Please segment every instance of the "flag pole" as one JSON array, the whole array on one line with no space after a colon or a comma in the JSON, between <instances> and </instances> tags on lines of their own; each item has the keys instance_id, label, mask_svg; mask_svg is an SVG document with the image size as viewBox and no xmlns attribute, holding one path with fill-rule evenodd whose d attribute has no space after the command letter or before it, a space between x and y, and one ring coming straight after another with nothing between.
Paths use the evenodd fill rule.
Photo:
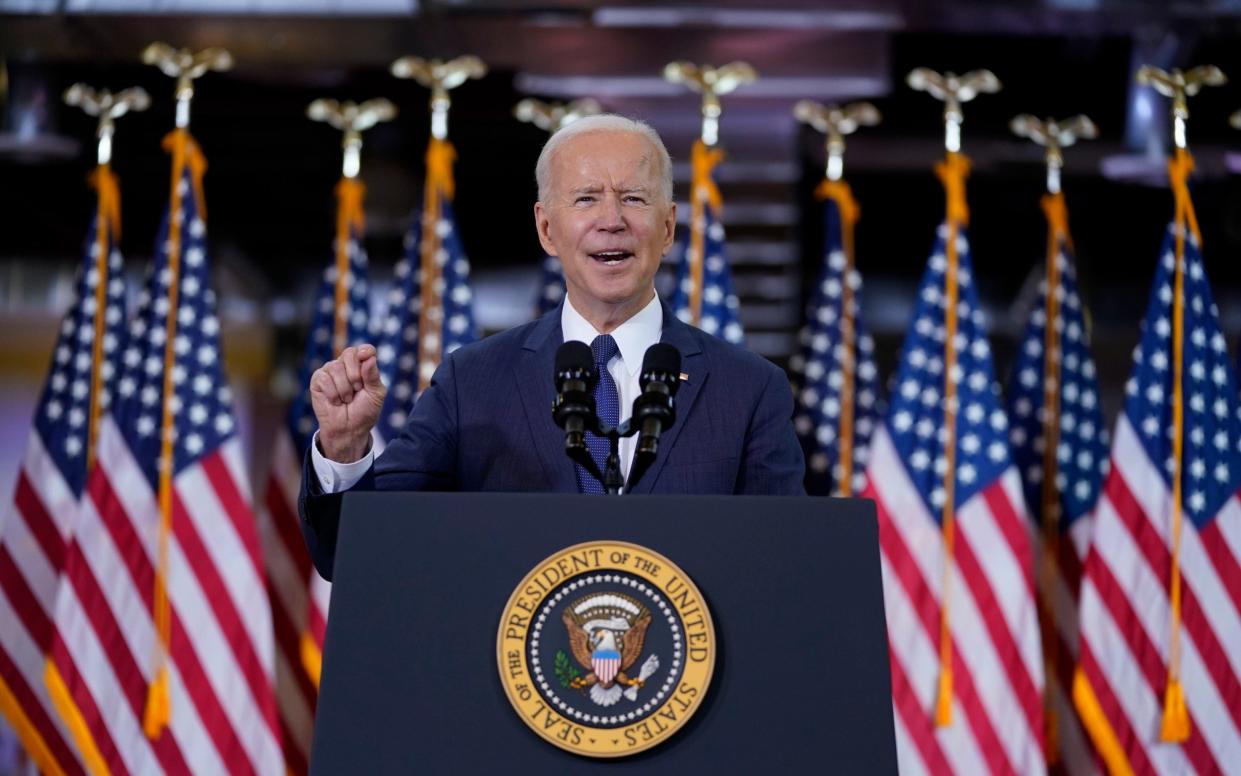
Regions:
<instances>
[{"instance_id":1,"label":"flag pole","mask_svg":"<svg viewBox=\"0 0 1241 776\"><path fill-rule=\"evenodd\" d=\"M908 73L907 84L916 91L924 91L944 103L945 160L936 165L936 173L944 185L947 199L945 249L945 294L944 385L943 402L945 470L943 474L942 537L944 547L940 615L939 654L940 665L935 717L936 726L947 726L952 723L953 669L952 641L949 617L949 604L954 554L955 470L958 368L956 358L958 287L958 240L961 232L968 224L968 210L965 193L965 180L968 174L969 161L961 152L962 104L972 100L979 94L999 92L1001 85L997 77L988 70L975 70L959 76L951 72L941 74L927 68L918 68Z\"/></svg>"},{"instance_id":2,"label":"flag pole","mask_svg":"<svg viewBox=\"0 0 1241 776\"><path fill-rule=\"evenodd\" d=\"M1185 72L1175 68L1170 73L1148 65L1139 69L1136 77L1139 84L1150 86L1163 95L1171 98L1173 125L1174 156L1169 162L1169 176L1175 202L1175 262L1174 267L1172 397L1172 494L1170 530L1171 546L1169 596L1170 603L1168 665L1160 732L1162 741L1182 743L1190 737L1190 723L1180 674L1181 662L1181 587L1180 558L1183 511L1182 503L1183 489L1182 485L1184 434L1183 392L1184 330L1184 262L1187 231L1201 250L1201 237L1188 186L1188 179L1195 166L1187 145L1188 99L1205 87L1225 84L1227 77L1215 66L1200 66Z\"/></svg>"},{"instance_id":3,"label":"flag pole","mask_svg":"<svg viewBox=\"0 0 1241 776\"><path fill-rule=\"evenodd\" d=\"M712 171L724 158L723 150L718 148L719 125L722 109L719 97L757 80L757 71L747 62L735 61L718 68L708 65L698 65L684 61L676 61L665 66L663 76L667 82L686 85L691 91L701 94L702 123L700 137L694 144L691 153L691 210L689 251L687 256L691 286L689 297L690 322L696 327L701 325L703 294L706 233L706 209L709 204L718 215L722 204L721 196L712 176Z\"/></svg>"},{"instance_id":4,"label":"flag pole","mask_svg":"<svg viewBox=\"0 0 1241 776\"><path fill-rule=\"evenodd\" d=\"M1053 680L1060 663L1055 594L1060 548L1059 530L1062 507L1057 479L1059 472L1058 462L1061 382L1060 301L1057 290L1061 288L1060 245L1071 246L1061 180L1063 150L1080 140L1098 137L1097 128L1087 116L1080 115L1065 120L1039 119L1029 114L1023 114L1010 121L1010 129L1017 135L1031 140L1045 149L1046 192L1041 201L1048 224L1045 288L1046 310L1044 325L1044 397L1040 524L1042 547L1039 569L1040 604L1039 611L1043 650L1045 683L1043 694L1045 752L1048 764L1059 762L1058 716L1052 696Z\"/></svg>"},{"instance_id":5,"label":"flag pole","mask_svg":"<svg viewBox=\"0 0 1241 776\"><path fill-rule=\"evenodd\" d=\"M439 262L443 236L438 231L444 199L451 202L454 195L452 168L456 153L448 139L448 116L451 105L449 92L469 80L483 78L488 68L477 56L464 56L448 61L407 56L393 62L389 70L397 78L412 79L431 90L431 137L427 150L420 251L421 269L419 324L418 392L425 390L442 355L442 335L431 333L431 326L442 327L443 305L441 284L442 268Z\"/></svg>"},{"instance_id":6,"label":"flag pole","mask_svg":"<svg viewBox=\"0 0 1241 776\"><path fill-rule=\"evenodd\" d=\"M104 335L107 323L104 314L109 277L109 247L120 238L120 202L118 182L110 166L116 119L131 111L144 111L150 106L149 95L141 87L131 87L114 95L107 90L97 90L78 82L65 91L64 102L100 119L97 130L97 165L90 182L98 190L98 204L96 218L96 239L93 250L98 281L95 287L95 319L91 376L91 391L89 403L88 440L86 449L87 473L93 468L98 430L103 408L101 398Z\"/></svg>"},{"instance_id":7,"label":"flag pole","mask_svg":"<svg viewBox=\"0 0 1241 776\"><path fill-rule=\"evenodd\" d=\"M836 483L835 496L853 496L853 466L856 358L856 308L853 279L855 271L854 229L860 211L850 188L843 178L843 163L846 136L855 132L862 126L875 126L881 121L879 111L869 102L853 103L845 106L825 105L809 100L801 100L794 106L793 113L797 120L826 135L826 166L824 179L814 193L819 200L833 200L840 218L841 238L845 262L841 292L841 377L839 427L839 470L835 477Z\"/></svg>"},{"instance_id":8,"label":"flag pole","mask_svg":"<svg viewBox=\"0 0 1241 776\"><path fill-rule=\"evenodd\" d=\"M152 678L149 685L143 721L144 733L152 740L157 739L170 721L171 711L168 663L171 634L171 614L167 591L172 510L172 481L174 470L173 436L175 431L174 410L175 390L173 376L176 357L175 347L180 276L181 231L184 227L182 208L182 184L186 171L190 171L199 218L206 212L200 182L207 162L189 132L190 108L194 93L194 81L210 70L225 71L232 67L233 61L230 52L213 47L196 53L186 49L176 50L164 43L153 43L143 51L142 60L176 79L176 128L164 139L164 146L173 156L167 242L163 247L167 253L169 270L163 380L162 420L160 426L161 449L158 468L160 520L158 536L158 554L152 607L156 633Z\"/></svg>"},{"instance_id":9,"label":"flag pole","mask_svg":"<svg viewBox=\"0 0 1241 776\"><path fill-rule=\"evenodd\" d=\"M387 99L377 98L359 104L348 101L342 103L329 99L317 99L308 106L307 115L311 120L325 122L343 133L342 145L343 151L342 176L335 189L338 202L336 225L335 258L336 262L335 295L335 314L333 320L333 354L337 357L347 344L348 323L346 305L349 293L349 255L350 231L355 230L360 234L364 226L363 202L366 186L359 180L362 133L381 122L393 120L397 114L397 108Z\"/></svg>"}]
</instances>

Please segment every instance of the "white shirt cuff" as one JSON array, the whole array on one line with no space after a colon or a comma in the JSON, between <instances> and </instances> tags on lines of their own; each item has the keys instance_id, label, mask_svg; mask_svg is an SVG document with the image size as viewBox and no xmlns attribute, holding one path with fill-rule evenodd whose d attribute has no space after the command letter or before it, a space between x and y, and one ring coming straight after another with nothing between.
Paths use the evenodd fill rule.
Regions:
<instances>
[{"instance_id":1,"label":"white shirt cuff","mask_svg":"<svg viewBox=\"0 0 1241 776\"><path fill-rule=\"evenodd\" d=\"M374 459L373 445L369 448L360 460L350 463L341 463L327 459L320 451L318 444L318 430L312 438L311 451L312 464L323 492L329 494L341 492L351 488L369 471Z\"/></svg>"}]
</instances>

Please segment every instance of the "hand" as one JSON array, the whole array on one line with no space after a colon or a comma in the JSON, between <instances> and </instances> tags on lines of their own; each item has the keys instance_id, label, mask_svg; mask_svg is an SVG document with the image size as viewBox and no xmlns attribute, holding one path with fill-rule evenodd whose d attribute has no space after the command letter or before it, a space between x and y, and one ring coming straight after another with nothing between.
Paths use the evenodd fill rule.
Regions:
<instances>
[{"instance_id":1,"label":"hand","mask_svg":"<svg viewBox=\"0 0 1241 776\"><path fill-rule=\"evenodd\" d=\"M347 464L361 459L369 450L371 430L378 420L386 394L386 388L380 378L376 349L371 345L365 344L355 347L346 347L337 359L329 362L314 372L310 381L311 402L319 425L319 442L323 455L333 461Z\"/></svg>"}]
</instances>

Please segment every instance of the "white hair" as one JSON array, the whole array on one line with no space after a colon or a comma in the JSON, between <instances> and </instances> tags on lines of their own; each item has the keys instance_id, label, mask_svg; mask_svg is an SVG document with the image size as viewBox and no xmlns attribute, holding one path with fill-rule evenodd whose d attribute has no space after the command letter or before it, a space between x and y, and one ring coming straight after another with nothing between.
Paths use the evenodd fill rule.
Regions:
<instances>
[{"instance_id":1,"label":"white hair","mask_svg":"<svg viewBox=\"0 0 1241 776\"><path fill-rule=\"evenodd\" d=\"M671 159L661 138L651 126L643 121L616 114L602 114L584 117L572 122L555 132L544 145L536 165L536 177L539 200L546 201L550 190L551 162L553 155L564 142L576 136L593 133L614 132L627 132L643 135L655 149L662 186L662 193L668 202L672 201L673 187Z\"/></svg>"}]
</instances>

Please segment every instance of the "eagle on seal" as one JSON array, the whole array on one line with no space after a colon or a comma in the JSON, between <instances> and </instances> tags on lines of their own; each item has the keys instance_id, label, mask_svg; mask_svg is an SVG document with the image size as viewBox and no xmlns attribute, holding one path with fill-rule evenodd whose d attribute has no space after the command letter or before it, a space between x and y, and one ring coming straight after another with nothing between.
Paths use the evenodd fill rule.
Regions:
<instances>
[{"instance_id":1,"label":"eagle on seal","mask_svg":"<svg viewBox=\"0 0 1241 776\"><path fill-rule=\"evenodd\" d=\"M642 652L647 629L651 622L651 615L645 607L629 596L617 593L590 594L565 609L562 619L567 629L570 647L575 659L589 673L574 678L570 684L573 689L590 689L590 697L600 706L611 706L618 702L623 694L631 700L636 700L637 690L645 685L645 681L658 667L658 658L651 654L636 678L625 673L631 671ZM622 690L622 685L630 689Z\"/></svg>"}]
</instances>

